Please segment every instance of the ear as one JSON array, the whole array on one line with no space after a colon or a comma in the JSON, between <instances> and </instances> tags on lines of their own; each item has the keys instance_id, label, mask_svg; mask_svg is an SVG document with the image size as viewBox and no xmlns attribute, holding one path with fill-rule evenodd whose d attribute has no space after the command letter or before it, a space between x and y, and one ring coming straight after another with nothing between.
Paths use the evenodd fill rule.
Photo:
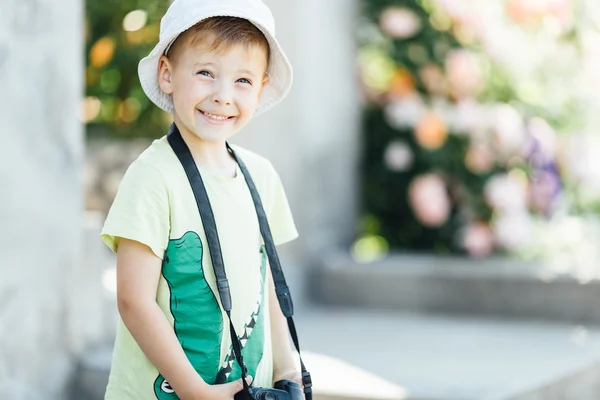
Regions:
<instances>
[{"instance_id":1,"label":"ear","mask_svg":"<svg viewBox=\"0 0 600 400\"><path fill-rule=\"evenodd\" d=\"M260 99L262 95L263 90L265 86L268 82L269 80L269 76L265 73L264 77L261 84L259 93L258 98Z\"/></svg>"},{"instance_id":2,"label":"ear","mask_svg":"<svg viewBox=\"0 0 600 400\"><path fill-rule=\"evenodd\" d=\"M158 75L158 83L160 88L165 94L169 95L173 93L172 80L173 66L169 59L165 56L161 56L159 60Z\"/></svg>"}]
</instances>

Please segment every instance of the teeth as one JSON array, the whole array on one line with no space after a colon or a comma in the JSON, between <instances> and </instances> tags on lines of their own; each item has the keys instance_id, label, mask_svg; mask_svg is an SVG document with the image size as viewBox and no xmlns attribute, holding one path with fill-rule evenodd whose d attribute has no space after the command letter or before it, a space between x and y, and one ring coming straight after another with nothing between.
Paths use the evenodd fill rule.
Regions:
<instances>
[{"instance_id":1,"label":"teeth","mask_svg":"<svg viewBox=\"0 0 600 400\"><path fill-rule=\"evenodd\" d=\"M203 114L212 119L219 120L225 120L229 118L225 116L215 115L207 112L203 112Z\"/></svg>"}]
</instances>

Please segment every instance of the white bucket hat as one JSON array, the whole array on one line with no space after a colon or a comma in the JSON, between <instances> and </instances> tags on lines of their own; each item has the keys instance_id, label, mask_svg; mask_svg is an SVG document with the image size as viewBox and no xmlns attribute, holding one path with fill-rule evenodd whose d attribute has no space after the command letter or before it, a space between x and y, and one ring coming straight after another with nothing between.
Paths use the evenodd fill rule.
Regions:
<instances>
[{"instance_id":1,"label":"white bucket hat","mask_svg":"<svg viewBox=\"0 0 600 400\"><path fill-rule=\"evenodd\" d=\"M275 37L275 26L274 19L268 7L260 0L174 0L161 21L159 41L149 55L141 60L138 66L138 73L142 87L149 99L162 109L172 114L174 110L171 96L164 93L158 86L158 62L160 58L180 34L205 19L218 16L225 16L243 18L254 24L264 35L270 45L270 58L268 64L267 73L269 78L263 90L260 102L256 110L255 115L262 113L280 102L287 94L291 87L293 76L292 68L287 58Z\"/></svg>"}]
</instances>

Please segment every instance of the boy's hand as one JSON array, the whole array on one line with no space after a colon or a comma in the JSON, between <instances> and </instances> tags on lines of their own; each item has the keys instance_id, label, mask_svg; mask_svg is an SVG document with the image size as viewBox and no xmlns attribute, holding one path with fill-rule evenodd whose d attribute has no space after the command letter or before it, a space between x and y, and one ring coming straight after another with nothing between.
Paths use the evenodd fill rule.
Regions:
<instances>
[{"instance_id":1,"label":"boy's hand","mask_svg":"<svg viewBox=\"0 0 600 400\"><path fill-rule=\"evenodd\" d=\"M299 384L303 388L304 388L302 380L302 375L300 371L296 370L288 370L288 371L278 374L274 374L275 378L273 382L274 383L281 380L291 380ZM305 398L304 392L303 394L303 398Z\"/></svg>"},{"instance_id":2,"label":"boy's hand","mask_svg":"<svg viewBox=\"0 0 600 400\"><path fill-rule=\"evenodd\" d=\"M235 394L241 391L243 387L242 379L241 378L237 380L229 383L224 384L212 385L210 386L200 394L193 397L193 400L233 400ZM246 378L246 382L250 385L252 381L252 377L248 376Z\"/></svg>"}]
</instances>

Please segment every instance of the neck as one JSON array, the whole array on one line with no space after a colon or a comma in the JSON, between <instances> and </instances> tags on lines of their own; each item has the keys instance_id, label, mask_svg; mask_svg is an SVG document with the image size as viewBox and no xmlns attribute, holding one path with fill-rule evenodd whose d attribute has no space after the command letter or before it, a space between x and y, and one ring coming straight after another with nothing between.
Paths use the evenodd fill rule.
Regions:
<instances>
[{"instance_id":1,"label":"neck","mask_svg":"<svg viewBox=\"0 0 600 400\"><path fill-rule=\"evenodd\" d=\"M236 164L235 161L227 149L225 141L220 142L207 141L202 139L193 133L188 131L183 125L175 122L183 139L189 148L194 160L198 166L220 176L231 176L235 175Z\"/></svg>"}]
</instances>

